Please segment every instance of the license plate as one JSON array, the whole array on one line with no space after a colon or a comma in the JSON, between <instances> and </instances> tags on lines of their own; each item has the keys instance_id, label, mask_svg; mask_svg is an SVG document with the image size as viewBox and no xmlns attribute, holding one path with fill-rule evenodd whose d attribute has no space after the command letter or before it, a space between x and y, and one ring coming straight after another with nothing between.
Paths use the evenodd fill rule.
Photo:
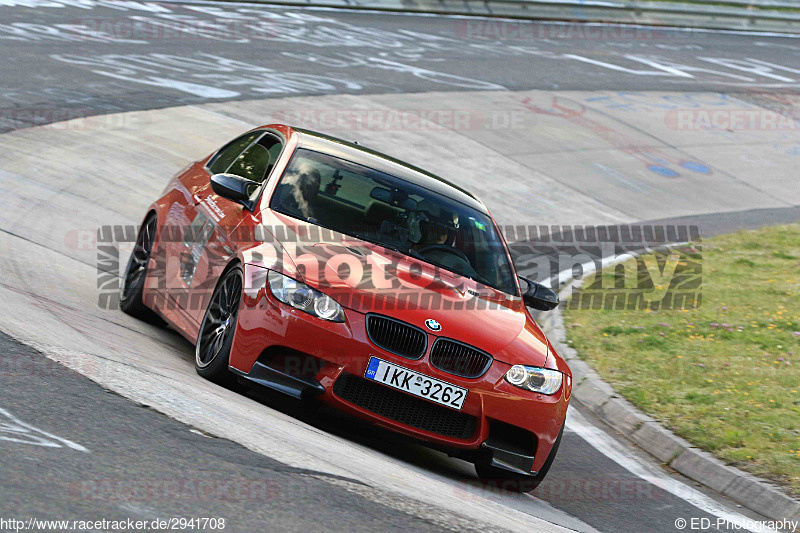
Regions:
<instances>
[{"instance_id":1,"label":"license plate","mask_svg":"<svg viewBox=\"0 0 800 533\"><path fill-rule=\"evenodd\" d=\"M461 410L468 391L469 390L408 369L380 359L372 356L364 377L384 384L394 388L457 410Z\"/></svg>"}]
</instances>

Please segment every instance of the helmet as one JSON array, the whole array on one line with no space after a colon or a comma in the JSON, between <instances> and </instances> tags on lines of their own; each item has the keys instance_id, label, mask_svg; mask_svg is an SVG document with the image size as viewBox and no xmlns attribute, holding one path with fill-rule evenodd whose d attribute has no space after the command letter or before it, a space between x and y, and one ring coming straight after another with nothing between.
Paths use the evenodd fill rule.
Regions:
<instances>
[{"instance_id":1,"label":"helmet","mask_svg":"<svg viewBox=\"0 0 800 533\"><path fill-rule=\"evenodd\" d=\"M428 200L421 200L417 205L416 210L410 212L408 225L409 229L409 240L416 244L424 244L429 243L433 244L434 239L431 236L447 234L449 238L458 228L458 216L455 214Z\"/></svg>"}]
</instances>

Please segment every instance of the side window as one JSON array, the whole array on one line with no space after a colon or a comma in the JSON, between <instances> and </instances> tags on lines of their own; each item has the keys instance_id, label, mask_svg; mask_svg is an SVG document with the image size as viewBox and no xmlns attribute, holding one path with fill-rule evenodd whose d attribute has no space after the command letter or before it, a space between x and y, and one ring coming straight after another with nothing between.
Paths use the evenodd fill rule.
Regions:
<instances>
[{"instance_id":1,"label":"side window","mask_svg":"<svg viewBox=\"0 0 800 533\"><path fill-rule=\"evenodd\" d=\"M212 174L224 173L239 154L260 136L263 135L263 131L256 131L244 135L232 141L219 150L212 158L207 165Z\"/></svg>"},{"instance_id":2,"label":"side window","mask_svg":"<svg viewBox=\"0 0 800 533\"><path fill-rule=\"evenodd\" d=\"M269 175L277 160L282 148L282 143L278 138L270 134L266 134L256 143L252 145L239 155L227 171L228 173L235 174L258 183L262 183Z\"/></svg>"}]
</instances>

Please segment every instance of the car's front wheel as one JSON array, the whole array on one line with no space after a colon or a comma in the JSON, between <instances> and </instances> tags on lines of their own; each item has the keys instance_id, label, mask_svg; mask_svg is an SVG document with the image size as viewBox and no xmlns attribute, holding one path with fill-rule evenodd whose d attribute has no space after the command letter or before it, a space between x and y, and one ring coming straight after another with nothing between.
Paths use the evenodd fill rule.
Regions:
<instances>
[{"instance_id":1,"label":"car's front wheel","mask_svg":"<svg viewBox=\"0 0 800 533\"><path fill-rule=\"evenodd\" d=\"M120 294L120 309L127 314L156 325L164 325L163 320L152 310L143 303L143 295L149 264L155 241L157 229L157 220L155 214L151 214L145 221L139 231L135 245L125 271Z\"/></svg>"},{"instance_id":2,"label":"car's front wheel","mask_svg":"<svg viewBox=\"0 0 800 533\"><path fill-rule=\"evenodd\" d=\"M549 471L556 456L561 442L565 424L562 424L561 430L547 459L542 467L535 476L519 476L507 471L484 464L476 463L475 467L477 475L482 481L497 485L500 488L513 492L530 492L537 488L544 480Z\"/></svg>"},{"instance_id":3,"label":"car's front wheel","mask_svg":"<svg viewBox=\"0 0 800 533\"><path fill-rule=\"evenodd\" d=\"M231 376L228 370L229 357L235 330L241 296L243 276L242 268L236 266L225 272L218 283L202 321L196 345L196 355L195 366L198 374L212 381L223 383L228 381Z\"/></svg>"}]
</instances>

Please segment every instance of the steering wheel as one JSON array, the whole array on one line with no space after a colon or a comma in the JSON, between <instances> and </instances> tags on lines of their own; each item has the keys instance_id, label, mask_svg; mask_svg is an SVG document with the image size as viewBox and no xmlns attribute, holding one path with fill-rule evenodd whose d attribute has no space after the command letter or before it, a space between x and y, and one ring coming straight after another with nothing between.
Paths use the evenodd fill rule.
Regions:
<instances>
[{"instance_id":1,"label":"steering wheel","mask_svg":"<svg viewBox=\"0 0 800 533\"><path fill-rule=\"evenodd\" d=\"M461 259L467 262L467 264L471 264L468 258L462 251L455 248L451 246L443 244L433 244L420 249L416 252L424 256L426 252L433 251L441 251L449 253L456 256Z\"/></svg>"}]
</instances>

